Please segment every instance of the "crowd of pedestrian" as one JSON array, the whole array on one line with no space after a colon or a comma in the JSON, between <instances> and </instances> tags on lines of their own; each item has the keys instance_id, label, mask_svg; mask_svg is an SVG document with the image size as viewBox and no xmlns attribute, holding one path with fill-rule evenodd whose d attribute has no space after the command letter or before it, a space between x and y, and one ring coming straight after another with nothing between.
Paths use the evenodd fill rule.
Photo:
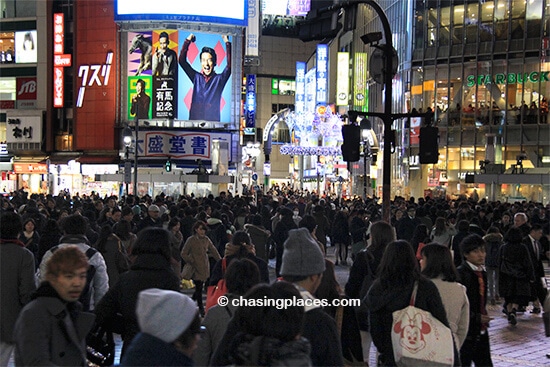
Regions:
<instances>
[{"instance_id":1,"label":"crowd of pedestrian","mask_svg":"<svg viewBox=\"0 0 550 367\"><path fill-rule=\"evenodd\" d=\"M390 222L382 221L380 204L374 199L341 199L273 189L266 195L236 196L226 193L204 197L185 195L177 199L163 194L153 197L100 197L96 195L29 195L19 191L1 199L0 255L2 276L0 366L6 366L15 349L15 365L84 365L86 361L85 337L94 323L123 336L122 365L135 363L163 363L227 365L263 364L340 365L359 358L368 363L371 344L377 348L379 366L395 366L391 340L392 312L406 307L414 287L417 291L417 306L427 311L453 331L456 365L492 365L489 345L487 305L501 304L511 326L517 325L517 312L540 313L547 291L541 280L544 275L544 262L550 258L550 205L532 202L496 202L475 198L454 200L394 197ZM362 298L362 305L351 312L335 308L309 307L302 309L246 309L214 307L209 314L202 303L207 286L215 286L225 278L229 297L284 299L289 298ZM350 278L343 289L334 281L334 266L350 266ZM192 279L195 288L193 298L180 297L183 279ZM166 360L154 354L138 354L155 346L166 351ZM334 246L335 264L326 262L327 246ZM269 279L268 260L274 260L277 279ZM196 320L201 320L206 331L199 331Z\"/></svg>"}]
</instances>

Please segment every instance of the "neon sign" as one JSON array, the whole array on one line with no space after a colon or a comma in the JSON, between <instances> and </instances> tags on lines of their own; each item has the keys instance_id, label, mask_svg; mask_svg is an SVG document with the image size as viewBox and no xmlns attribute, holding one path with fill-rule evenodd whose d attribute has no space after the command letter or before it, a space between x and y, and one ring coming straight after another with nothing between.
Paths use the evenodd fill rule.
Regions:
<instances>
[{"instance_id":1,"label":"neon sign","mask_svg":"<svg viewBox=\"0 0 550 367\"><path fill-rule=\"evenodd\" d=\"M109 82L110 73L111 65L113 61L113 52L108 52L106 56L106 60L104 64L81 65L78 72L78 77L81 78L81 86L79 90L77 98L76 107L82 107L85 93L86 87L91 87L95 85L100 86L107 86Z\"/></svg>"}]
</instances>

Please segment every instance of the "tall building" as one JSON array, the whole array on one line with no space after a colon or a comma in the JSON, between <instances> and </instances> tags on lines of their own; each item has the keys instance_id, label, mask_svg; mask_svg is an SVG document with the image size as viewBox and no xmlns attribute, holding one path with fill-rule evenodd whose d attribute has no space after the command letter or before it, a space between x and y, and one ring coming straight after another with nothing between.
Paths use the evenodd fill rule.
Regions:
<instances>
[{"instance_id":1,"label":"tall building","mask_svg":"<svg viewBox=\"0 0 550 367\"><path fill-rule=\"evenodd\" d=\"M550 94L549 31L550 3L543 0L524 1L520 0L491 1L439 0L396 1L382 0L377 2L383 8L390 23L392 42L397 52L398 68L393 80L392 112L396 114L417 111L424 114L430 107L435 113L431 126L437 127L439 139L433 143L419 137L420 129L428 123L420 117L396 119L393 124L396 135L391 167L391 194L417 197L426 195L454 197L471 194L475 188L480 196L493 200L532 200L548 202L550 195L550 132L548 122L548 99ZM380 112L384 110L383 89L375 80L380 68L371 60L376 48L364 43L360 36L382 32L381 39L370 45L385 44L385 37L379 17L368 4L360 4L356 12L355 27L348 32L341 31L330 43L332 49L349 53L353 65L358 56L365 52L369 58L367 87L357 84L357 73L352 65L350 94L365 92L367 104L359 107L351 97L347 108L367 112ZM420 141L425 149L428 143L440 153L436 164L422 164ZM378 118L373 118L373 128L381 138L384 130ZM335 74L336 58L332 56L330 73ZM362 173L360 166L354 176ZM337 100L333 92L332 101Z\"/></svg>"}]
</instances>

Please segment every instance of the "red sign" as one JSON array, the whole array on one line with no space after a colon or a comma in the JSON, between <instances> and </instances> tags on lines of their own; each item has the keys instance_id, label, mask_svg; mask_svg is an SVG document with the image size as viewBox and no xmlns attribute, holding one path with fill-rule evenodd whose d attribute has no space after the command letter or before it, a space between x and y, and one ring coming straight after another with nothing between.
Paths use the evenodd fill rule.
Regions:
<instances>
[{"instance_id":1,"label":"red sign","mask_svg":"<svg viewBox=\"0 0 550 367\"><path fill-rule=\"evenodd\" d=\"M70 67L71 65L71 55L69 54L63 54L59 55L54 55L54 66L59 67Z\"/></svg>"},{"instance_id":2,"label":"red sign","mask_svg":"<svg viewBox=\"0 0 550 367\"><path fill-rule=\"evenodd\" d=\"M54 54L64 54L64 13L56 13L53 15L54 21L54 30L53 34L54 40Z\"/></svg>"},{"instance_id":3,"label":"red sign","mask_svg":"<svg viewBox=\"0 0 550 367\"><path fill-rule=\"evenodd\" d=\"M54 67L54 107L63 107L64 91L64 72L63 67Z\"/></svg>"},{"instance_id":4,"label":"red sign","mask_svg":"<svg viewBox=\"0 0 550 367\"><path fill-rule=\"evenodd\" d=\"M54 48L54 84L53 82L54 94L54 107L63 107L64 91L63 65L58 65L57 62L58 54L63 60L64 52L64 17L63 13L54 13L53 18L53 26L54 30L53 34ZM70 54L69 56L69 62L70 60Z\"/></svg>"},{"instance_id":5,"label":"red sign","mask_svg":"<svg viewBox=\"0 0 550 367\"><path fill-rule=\"evenodd\" d=\"M11 100L0 100L0 109L15 109L15 101Z\"/></svg>"},{"instance_id":6,"label":"red sign","mask_svg":"<svg viewBox=\"0 0 550 367\"><path fill-rule=\"evenodd\" d=\"M17 93L16 98L18 101L23 100L36 100L37 96L37 77L27 77L23 78L16 78L16 85Z\"/></svg>"},{"instance_id":7,"label":"red sign","mask_svg":"<svg viewBox=\"0 0 550 367\"><path fill-rule=\"evenodd\" d=\"M14 172L17 173L31 173L46 174L48 173L46 164L26 163L15 163L13 164Z\"/></svg>"}]
</instances>

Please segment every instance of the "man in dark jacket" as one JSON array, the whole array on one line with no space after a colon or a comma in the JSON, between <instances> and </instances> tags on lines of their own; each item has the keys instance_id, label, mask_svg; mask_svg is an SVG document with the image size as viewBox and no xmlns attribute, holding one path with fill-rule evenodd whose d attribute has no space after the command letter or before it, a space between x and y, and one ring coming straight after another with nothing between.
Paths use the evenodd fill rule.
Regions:
<instances>
[{"instance_id":1,"label":"man in dark jacket","mask_svg":"<svg viewBox=\"0 0 550 367\"><path fill-rule=\"evenodd\" d=\"M460 245L462 254L464 257L463 263L457 269L460 277L459 281L467 288L467 295L470 305L470 319L468 333L465 341L460 351L461 362L463 366L470 366L472 361L477 366L493 366L490 349L488 330L489 323L491 319L488 314L486 309L487 297L487 276L484 267L486 255L485 242L480 236L473 234L462 240Z\"/></svg>"},{"instance_id":2,"label":"man in dark jacket","mask_svg":"<svg viewBox=\"0 0 550 367\"><path fill-rule=\"evenodd\" d=\"M325 262L324 257L319 247L306 228L289 230L289 236L284 245L283 262L281 269L281 274L284 280L294 284L299 291L306 304L305 311L302 336L309 340L311 344L311 360L313 366L343 366L343 360L340 340L337 330L335 321L319 306L314 305L316 299L313 295L320 284L322 275L325 269ZM227 365L231 363L229 359L230 343L237 329L234 318L230 323L224 336L211 360L211 365Z\"/></svg>"},{"instance_id":3,"label":"man in dark jacket","mask_svg":"<svg viewBox=\"0 0 550 367\"><path fill-rule=\"evenodd\" d=\"M0 311L0 366L7 366L14 348L13 331L16 320L21 310L31 299L31 295L35 288L34 277L35 261L33 255L17 238L22 229L22 224L20 216L13 212L5 212L0 218Z\"/></svg>"},{"instance_id":4,"label":"man in dark jacket","mask_svg":"<svg viewBox=\"0 0 550 367\"><path fill-rule=\"evenodd\" d=\"M526 247L529 253L531 262L532 262L535 273L535 282L531 285L532 297L535 299L533 303L534 305L532 312L537 314L541 312L541 304L543 304L546 297L546 292L547 292L540 279L545 277L544 267L542 261L545 257L545 255L542 247L540 241L543 235L543 229L540 224L536 224L531 226L529 234L523 238L523 243Z\"/></svg>"},{"instance_id":5,"label":"man in dark jacket","mask_svg":"<svg viewBox=\"0 0 550 367\"><path fill-rule=\"evenodd\" d=\"M397 222L396 227L397 239L405 240L410 242L412 238L414 231L417 226L421 224L421 222L416 216L416 208L412 206L407 209L407 213Z\"/></svg>"}]
</instances>

